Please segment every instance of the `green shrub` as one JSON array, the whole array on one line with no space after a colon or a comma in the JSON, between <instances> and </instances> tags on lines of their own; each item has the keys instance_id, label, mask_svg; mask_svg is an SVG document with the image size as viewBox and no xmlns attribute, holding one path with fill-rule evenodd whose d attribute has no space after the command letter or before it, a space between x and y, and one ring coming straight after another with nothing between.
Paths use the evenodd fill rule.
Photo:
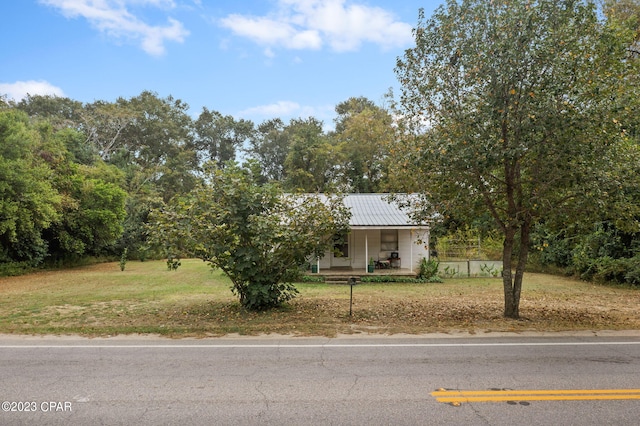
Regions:
<instances>
[{"instance_id":1,"label":"green shrub","mask_svg":"<svg viewBox=\"0 0 640 426\"><path fill-rule=\"evenodd\" d=\"M125 247L120 258L119 264L121 271L124 271L126 266L127 260L128 249L126 248Z\"/></svg>"},{"instance_id":2,"label":"green shrub","mask_svg":"<svg viewBox=\"0 0 640 426\"><path fill-rule=\"evenodd\" d=\"M437 276L435 276L428 278L424 279L420 278L414 278L401 276L385 275L372 275L361 277L361 282L366 283L439 283L443 281Z\"/></svg>"},{"instance_id":3,"label":"green shrub","mask_svg":"<svg viewBox=\"0 0 640 426\"><path fill-rule=\"evenodd\" d=\"M35 269L30 262L5 262L0 264L0 276L17 276L26 274L33 271Z\"/></svg>"},{"instance_id":4,"label":"green shrub","mask_svg":"<svg viewBox=\"0 0 640 426\"><path fill-rule=\"evenodd\" d=\"M609 256L604 256L596 258L590 258L582 253L578 253L574 258L574 266L581 279L599 282L612 282L636 285L640 285L640 254L630 258L613 258Z\"/></svg>"},{"instance_id":5,"label":"green shrub","mask_svg":"<svg viewBox=\"0 0 640 426\"><path fill-rule=\"evenodd\" d=\"M239 299L242 306L248 310L259 311L276 308L295 297L299 293L291 283L299 279L299 268L307 263L309 258L317 258L334 246L333 236L348 232L350 211L343 204L341 196L325 195L321 198L311 194L286 194L278 184L264 183L255 163L248 162L243 168L234 163L227 163L224 168L209 162L204 168L201 184L184 197L177 197L164 207L151 213L149 242L172 254L183 252L207 262L212 268L222 270L233 283L231 290Z\"/></svg>"},{"instance_id":6,"label":"green shrub","mask_svg":"<svg viewBox=\"0 0 640 426\"><path fill-rule=\"evenodd\" d=\"M439 262L432 258L428 259L426 258L422 258L419 267L418 279L425 280L429 280L435 278L439 278L438 274L439 266Z\"/></svg>"},{"instance_id":7,"label":"green shrub","mask_svg":"<svg viewBox=\"0 0 640 426\"><path fill-rule=\"evenodd\" d=\"M178 269L181 265L181 261L177 258L175 258L171 256L169 256L166 263L167 265L167 269L170 271L174 271Z\"/></svg>"},{"instance_id":8,"label":"green shrub","mask_svg":"<svg viewBox=\"0 0 640 426\"><path fill-rule=\"evenodd\" d=\"M493 277L497 277L502 274L502 268L499 268L493 265L485 264L481 264L480 267L481 273Z\"/></svg>"},{"instance_id":9,"label":"green shrub","mask_svg":"<svg viewBox=\"0 0 640 426\"><path fill-rule=\"evenodd\" d=\"M625 281L630 284L636 285L640 285L640 255L637 255L632 258L626 259L626 268Z\"/></svg>"}]
</instances>

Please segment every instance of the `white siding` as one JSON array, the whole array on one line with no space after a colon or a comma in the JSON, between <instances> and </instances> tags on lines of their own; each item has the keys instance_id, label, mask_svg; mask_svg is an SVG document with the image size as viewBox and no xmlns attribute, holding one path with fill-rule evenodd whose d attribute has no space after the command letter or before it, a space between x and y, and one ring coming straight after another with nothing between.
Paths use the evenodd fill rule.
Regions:
<instances>
[{"instance_id":1,"label":"white siding","mask_svg":"<svg viewBox=\"0 0 640 426\"><path fill-rule=\"evenodd\" d=\"M415 272L417 272L422 258L429 256L426 246L426 241L419 241L424 238L424 231L414 230L408 230L404 229L399 231L399 255L401 259L401 268L411 269Z\"/></svg>"},{"instance_id":2,"label":"white siding","mask_svg":"<svg viewBox=\"0 0 640 426\"><path fill-rule=\"evenodd\" d=\"M418 273L420 263L423 258L429 258L429 249L428 245L429 239L429 231L426 229L417 229L413 231L413 270Z\"/></svg>"},{"instance_id":3,"label":"white siding","mask_svg":"<svg viewBox=\"0 0 640 426\"><path fill-rule=\"evenodd\" d=\"M355 269L366 269L369 262L369 258L372 258L377 261L380 245L380 231L376 229L371 230L356 230L352 231L353 250L352 254L353 256L352 267ZM368 254L367 251L367 244L368 246Z\"/></svg>"},{"instance_id":4,"label":"white siding","mask_svg":"<svg viewBox=\"0 0 640 426\"><path fill-rule=\"evenodd\" d=\"M331 253L332 252L328 251L324 254L326 255L320 259L320 272L324 269L329 269L331 266Z\"/></svg>"}]
</instances>

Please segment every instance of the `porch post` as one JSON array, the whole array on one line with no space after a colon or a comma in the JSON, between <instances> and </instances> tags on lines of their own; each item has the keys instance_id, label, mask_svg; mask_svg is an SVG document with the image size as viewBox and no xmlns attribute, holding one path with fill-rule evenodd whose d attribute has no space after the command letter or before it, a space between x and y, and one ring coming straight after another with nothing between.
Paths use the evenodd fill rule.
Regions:
<instances>
[{"instance_id":1,"label":"porch post","mask_svg":"<svg viewBox=\"0 0 640 426\"><path fill-rule=\"evenodd\" d=\"M369 231L365 230L365 270L367 274L368 272L369 257L368 252L368 232Z\"/></svg>"},{"instance_id":2,"label":"porch post","mask_svg":"<svg viewBox=\"0 0 640 426\"><path fill-rule=\"evenodd\" d=\"M430 228L428 228L426 233L426 237L427 255L427 261L430 261Z\"/></svg>"},{"instance_id":3,"label":"porch post","mask_svg":"<svg viewBox=\"0 0 640 426\"><path fill-rule=\"evenodd\" d=\"M414 229L410 229L410 270L413 274L413 250L414 240L413 236L414 232Z\"/></svg>"}]
</instances>

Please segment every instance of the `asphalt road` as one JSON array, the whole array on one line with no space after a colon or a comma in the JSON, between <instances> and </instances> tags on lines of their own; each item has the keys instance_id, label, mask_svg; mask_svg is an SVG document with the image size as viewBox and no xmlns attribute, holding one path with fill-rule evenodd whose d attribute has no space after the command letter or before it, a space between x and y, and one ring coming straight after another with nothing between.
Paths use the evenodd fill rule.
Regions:
<instances>
[{"instance_id":1,"label":"asphalt road","mask_svg":"<svg viewBox=\"0 0 640 426\"><path fill-rule=\"evenodd\" d=\"M571 337L359 338L322 339L292 338L249 338L190 340L173 340L149 338L125 338L109 339L0 337L0 398L3 402L0 425L239 425L251 424L298 425L631 425L640 424L640 334Z\"/></svg>"}]
</instances>

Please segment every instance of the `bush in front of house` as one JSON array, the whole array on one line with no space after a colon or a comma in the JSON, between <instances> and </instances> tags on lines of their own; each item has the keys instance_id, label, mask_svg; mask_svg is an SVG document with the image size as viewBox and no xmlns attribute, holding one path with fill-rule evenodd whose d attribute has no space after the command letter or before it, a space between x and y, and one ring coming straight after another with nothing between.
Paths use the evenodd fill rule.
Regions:
<instances>
[{"instance_id":1,"label":"bush in front of house","mask_svg":"<svg viewBox=\"0 0 640 426\"><path fill-rule=\"evenodd\" d=\"M400 276L386 275L373 275L369 276L365 276L361 277L361 282L364 283L439 283L444 282L439 277L435 276L427 279L421 278L416 278Z\"/></svg>"}]
</instances>

